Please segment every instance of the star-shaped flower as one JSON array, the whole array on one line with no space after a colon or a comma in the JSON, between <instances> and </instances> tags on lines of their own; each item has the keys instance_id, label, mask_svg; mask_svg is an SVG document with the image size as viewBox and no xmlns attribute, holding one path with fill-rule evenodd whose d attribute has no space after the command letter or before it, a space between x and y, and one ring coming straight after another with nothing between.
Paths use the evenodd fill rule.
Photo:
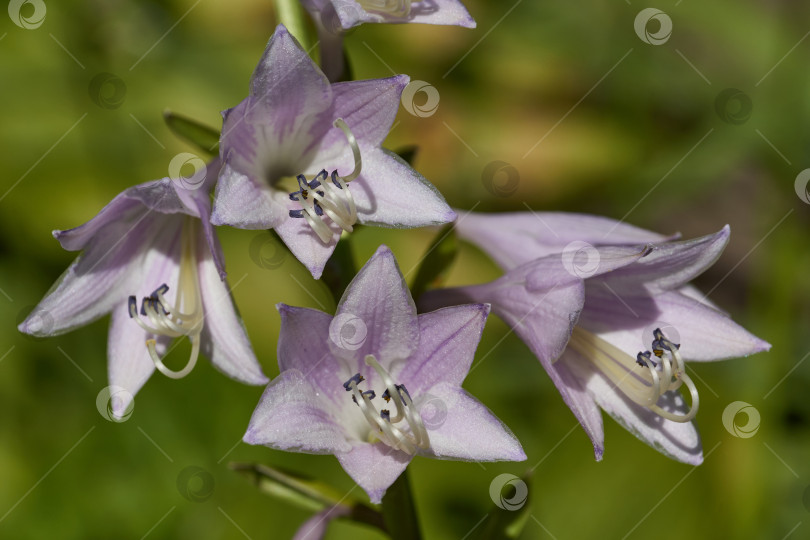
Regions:
<instances>
[{"instance_id":1,"label":"star-shaped flower","mask_svg":"<svg viewBox=\"0 0 810 540\"><path fill-rule=\"evenodd\" d=\"M472 461L521 460L526 458L517 440L487 408L460 388L471 364L490 307L479 304L452 307L417 316L416 309L392 253L383 245L361 270L344 293L334 317L316 310L279 305L282 321L278 352L281 373L266 389L245 433L244 441L282 450L335 455L348 474L367 492L373 502L380 502L385 491L403 471L414 455Z\"/></svg>"},{"instance_id":2,"label":"star-shaped flower","mask_svg":"<svg viewBox=\"0 0 810 540\"><path fill-rule=\"evenodd\" d=\"M506 270L505 276L487 284L428 292L419 305L434 307L470 302L487 302L531 348L592 440L597 460L604 452L604 435L600 407L640 439L674 459L695 464L702 462L702 447L693 419L699 407L699 392L686 371L685 361L711 361L743 356L770 349L770 345L747 332L687 283L715 262L729 240L728 226L715 234L688 241L667 241L663 236L601 217L558 213L523 213L486 215L468 214L458 221L458 235L478 245ZM679 390L683 385L692 400L688 406Z\"/></svg>"},{"instance_id":3,"label":"star-shaped flower","mask_svg":"<svg viewBox=\"0 0 810 540\"><path fill-rule=\"evenodd\" d=\"M242 324L233 306L225 279L220 246L210 222L209 188L219 167L215 160L195 185L184 186L185 179L163 179L134 186L119 194L92 219L81 227L52 233L65 250L82 252L18 329L22 332L38 336L58 335L89 323L111 312L108 343L109 385L125 389L113 403L113 415L123 416L135 394L157 368L169 377L180 378L191 372L201 351L219 369L232 378L248 384L263 384L267 382L255 357ZM177 372L164 365L161 358L168 350L173 339L185 336L191 341L192 351L187 365Z\"/></svg>"},{"instance_id":4,"label":"star-shaped flower","mask_svg":"<svg viewBox=\"0 0 810 540\"><path fill-rule=\"evenodd\" d=\"M224 165L217 185L212 222L248 229L274 228L296 257L318 278L343 231L350 232L355 223L392 227L417 227L451 222L456 216L436 189L395 154L380 147L392 124L399 105L399 97L408 80L406 76L331 85L283 26L278 26L251 80L249 97L225 113L220 147Z\"/></svg>"}]
</instances>

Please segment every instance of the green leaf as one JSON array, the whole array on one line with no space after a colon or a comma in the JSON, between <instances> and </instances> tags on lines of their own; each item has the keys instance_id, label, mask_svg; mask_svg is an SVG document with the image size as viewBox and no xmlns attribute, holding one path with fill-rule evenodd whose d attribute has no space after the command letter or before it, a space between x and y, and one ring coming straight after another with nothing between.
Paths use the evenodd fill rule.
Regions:
<instances>
[{"instance_id":1,"label":"green leaf","mask_svg":"<svg viewBox=\"0 0 810 540\"><path fill-rule=\"evenodd\" d=\"M418 145L410 145L399 148L396 152L402 159L410 165L413 165L414 160L419 149Z\"/></svg>"},{"instance_id":2,"label":"green leaf","mask_svg":"<svg viewBox=\"0 0 810 540\"><path fill-rule=\"evenodd\" d=\"M451 265L457 256L458 248L458 241L452 223L442 228L423 257L419 269L411 287L412 295L416 301L427 289L439 287L445 281Z\"/></svg>"},{"instance_id":3,"label":"green leaf","mask_svg":"<svg viewBox=\"0 0 810 540\"><path fill-rule=\"evenodd\" d=\"M191 119L166 110L163 114L165 122L173 133L180 138L193 145L210 155L216 155L219 151L218 146L220 134L216 129L201 124L196 121Z\"/></svg>"},{"instance_id":4,"label":"green leaf","mask_svg":"<svg viewBox=\"0 0 810 540\"><path fill-rule=\"evenodd\" d=\"M515 486L514 482L523 482L527 493L529 492L531 473L529 472L524 477L519 479L515 477L513 481L503 485L500 494L500 505L496 504L489 511L481 527L476 530L472 540L514 540L519 538L531 514L531 507L525 497L521 500L515 500L519 495L520 491L512 486L512 494L508 493L510 485Z\"/></svg>"},{"instance_id":5,"label":"green leaf","mask_svg":"<svg viewBox=\"0 0 810 540\"><path fill-rule=\"evenodd\" d=\"M382 514L390 536L392 540L420 540L421 538L416 510L410 487L408 471L407 468L386 491L382 501Z\"/></svg>"}]
</instances>

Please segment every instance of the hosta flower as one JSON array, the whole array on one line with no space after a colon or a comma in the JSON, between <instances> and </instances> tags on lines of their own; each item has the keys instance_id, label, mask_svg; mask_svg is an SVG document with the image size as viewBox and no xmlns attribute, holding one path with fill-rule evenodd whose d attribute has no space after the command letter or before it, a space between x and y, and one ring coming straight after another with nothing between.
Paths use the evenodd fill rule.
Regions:
<instances>
[{"instance_id":1,"label":"hosta flower","mask_svg":"<svg viewBox=\"0 0 810 540\"><path fill-rule=\"evenodd\" d=\"M489 310L482 304L458 306L419 315L391 251L382 246L350 284L340 302L335 317L316 310L279 305L282 320L278 349L280 374L266 389L243 438L246 442L283 450L335 455L345 470L369 495L373 502L380 502L385 491L404 470L414 455L475 461L522 460L526 458L518 442L492 413L460 387L468 372Z\"/></svg>"},{"instance_id":2,"label":"hosta flower","mask_svg":"<svg viewBox=\"0 0 810 540\"><path fill-rule=\"evenodd\" d=\"M356 223L393 227L415 227L450 222L456 217L435 188L396 155L380 147L396 115L400 93L409 80L404 76L331 85L283 26L278 26L251 80L249 97L225 113L220 147L224 164L216 191L212 222L248 229L274 228L296 257L318 278L343 231L350 232Z\"/></svg>"},{"instance_id":3,"label":"hosta flower","mask_svg":"<svg viewBox=\"0 0 810 540\"><path fill-rule=\"evenodd\" d=\"M133 396L157 368L168 377L179 378L191 372L201 351L219 369L234 379L250 384L265 384L267 380L257 362L240 319L234 309L226 282L219 244L210 222L209 189L187 189L176 179L165 178L132 187L119 194L92 219L81 227L53 233L64 249L83 252L71 265L26 320L18 326L20 331L37 336L57 335L84 325L106 314L111 313L108 344L109 383L127 391L129 397L115 400L113 414L121 416L127 409ZM190 358L180 370L169 368L162 360L174 338L188 338L191 344ZM209 180L215 179L218 165L215 161L205 173Z\"/></svg>"},{"instance_id":4,"label":"hosta flower","mask_svg":"<svg viewBox=\"0 0 810 540\"><path fill-rule=\"evenodd\" d=\"M769 345L734 323L728 315L706 301L688 282L715 262L729 239L728 227L712 235L688 241L667 242L659 235L603 218L566 214L544 213L534 214L469 215L459 221L459 234L482 248L507 271L504 276L488 284L427 292L423 301L430 307L466 302L490 302L495 313L502 317L533 351L592 440L598 460L605 446L600 406L636 436L670 457L693 464L702 462L702 448L693 420L699 406L699 391L686 370L685 361L709 361L743 356L768 349Z\"/></svg>"},{"instance_id":5,"label":"hosta flower","mask_svg":"<svg viewBox=\"0 0 810 540\"><path fill-rule=\"evenodd\" d=\"M392 24L415 23L458 26L475 29L476 24L463 4L458 0L425 0L419 1L399 0L302 0L302 3L309 12L317 27L323 69L332 81L341 74L343 67L342 33L363 23L387 23Z\"/></svg>"}]
</instances>

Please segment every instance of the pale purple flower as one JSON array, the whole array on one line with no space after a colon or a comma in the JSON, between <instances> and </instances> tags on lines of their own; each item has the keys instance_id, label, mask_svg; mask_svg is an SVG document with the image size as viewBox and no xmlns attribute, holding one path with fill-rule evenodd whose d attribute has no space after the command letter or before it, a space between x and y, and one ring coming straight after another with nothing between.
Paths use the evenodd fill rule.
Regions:
<instances>
[{"instance_id":1,"label":"pale purple flower","mask_svg":"<svg viewBox=\"0 0 810 540\"><path fill-rule=\"evenodd\" d=\"M416 23L438 25L448 25L475 28L476 23L462 3L458 0L424 0L418 1L404 0L301 0L312 17L318 30L322 69L334 81L343 71L343 56L342 35L348 30L364 23L384 23L393 24Z\"/></svg>"},{"instance_id":2,"label":"pale purple flower","mask_svg":"<svg viewBox=\"0 0 810 540\"><path fill-rule=\"evenodd\" d=\"M224 165L217 185L212 222L248 229L274 228L296 257L318 278L343 231L350 232L355 223L392 227L417 227L453 221L455 215L435 188L395 154L380 147L396 115L400 93L409 80L406 76L331 85L283 26L278 26L251 80L249 97L225 113L220 147ZM293 182L284 186L285 177ZM297 174L297 188L292 186Z\"/></svg>"},{"instance_id":3,"label":"pale purple flower","mask_svg":"<svg viewBox=\"0 0 810 540\"><path fill-rule=\"evenodd\" d=\"M243 440L281 450L335 455L348 474L378 503L389 486L402 473L414 455L471 461L522 460L526 458L516 438L490 411L460 387L470 367L490 306L479 304L450 307L417 316L416 308L391 251L383 245L351 282L340 302L335 317L317 310L278 305L282 320L278 348L280 375L268 385L254 413Z\"/></svg>"},{"instance_id":4,"label":"pale purple flower","mask_svg":"<svg viewBox=\"0 0 810 540\"><path fill-rule=\"evenodd\" d=\"M433 307L471 302L487 302L530 347L593 442L597 459L602 459L604 436L600 407L636 436L671 458L696 465L702 461L702 447L693 419L699 404L699 392L686 371L684 361L710 361L744 356L769 349L769 345L733 322L729 316L708 302L688 282L715 262L730 238L728 226L715 234L688 241L668 241L662 236L604 218L560 213L465 215L456 226L460 236L478 245L507 271L504 276L488 284L427 292L420 304ZM690 396L691 404L680 393L681 384Z\"/></svg>"},{"instance_id":5,"label":"pale purple flower","mask_svg":"<svg viewBox=\"0 0 810 540\"><path fill-rule=\"evenodd\" d=\"M230 377L248 384L265 384L268 379L263 375L231 300L225 277L220 246L210 222L209 186L216 177L219 162L213 162L206 172L207 181L195 189L186 189L180 180L167 178L134 186L119 194L92 219L80 227L52 233L65 250L82 252L18 329L22 332L37 336L58 335L89 323L108 313L112 314L108 342L109 385L125 389L113 403L113 414L120 417L127 410L134 395L157 368L169 377L179 378L191 371L201 351L219 369ZM189 361L183 369L176 371L164 366L161 357L166 354L173 339L186 336L193 346Z\"/></svg>"}]
</instances>

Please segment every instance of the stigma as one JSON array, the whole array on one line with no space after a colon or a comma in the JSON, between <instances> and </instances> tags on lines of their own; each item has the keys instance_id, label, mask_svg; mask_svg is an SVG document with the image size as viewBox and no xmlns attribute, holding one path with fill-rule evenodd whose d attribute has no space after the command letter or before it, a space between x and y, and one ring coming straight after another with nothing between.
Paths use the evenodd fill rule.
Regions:
<instances>
[{"instance_id":1,"label":"stigma","mask_svg":"<svg viewBox=\"0 0 810 540\"><path fill-rule=\"evenodd\" d=\"M167 284L162 284L149 296L142 299L139 312L136 296L129 296L128 307L129 316L150 335L157 336L164 336L173 338L188 337L192 345L190 357L185 367L178 371L172 370L165 365L156 350L156 341L154 337L146 340L145 345L156 368L162 373L170 378L179 379L189 374L196 364L199 354L204 318L197 268L196 246L197 238L197 225L194 219L189 217L184 220L181 235L181 251L176 300L172 305L165 296L169 289Z\"/></svg>"},{"instance_id":2,"label":"stigma","mask_svg":"<svg viewBox=\"0 0 810 540\"><path fill-rule=\"evenodd\" d=\"M691 421L697 413L699 405L699 396L696 387L685 371L685 364L679 352L680 345L673 342L666 337L660 328L655 329L650 351L639 352L635 358L588 331L575 326L569 345L583 356L588 359L610 380L613 385L632 401L650 410L663 418L682 423ZM691 397L691 406L685 414L678 414L665 410L657 404L660 397L670 391L677 391L684 385Z\"/></svg>"},{"instance_id":3,"label":"stigma","mask_svg":"<svg viewBox=\"0 0 810 540\"><path fill-rule=\"evenodd\" d=\"M359 373L354 375L343 385L346 390L352 393L352 401L359 406L367 422L372 429L372 435L390 447L413 455L420 449L430 449L429 436L419 413L415 408L409 393L404 385L396 384L390 374L379 363L373 355L366 355L365 360L366 365L374 368L382 380L386 388L382 396L389 406L393 402L393 415L391 409L377 410L371 401L377 396L373 390L362 391L357 385L366 379Z\"/></svg>"},{"instance_id":4,"label":"stigma","mask_svg":"<svg viewBox=\"0 0 810 540\"><path fill-rule=\"evenodd\" d=\"M346 176L340 176L336 170L329 174L324 169L309 181L302 173L296 177L300 189L290 194L290 199L299 203L302 208L288 211L290 218L304 218L322 242L328 243L333 235L333 231L325 221L327 217L344 231L352 232L357 219L356 205L347 184L359 176L362 166L362 162L359 146L356 139L343 119L339 118L332 124L343 131L352 150L355 164L353 172Z\"/></svg>"},{"instance_id":5,"label":"stigma","mask_svg":"<svg viewBox=\"0 0 810 540\"><path fill-rule=\"evenodd\" d=\"M410 15L411 7L411 0L358 0L358 3L367 11L375 12L383 14L389 14L398 17L406 17Z\"/></svg>"}]
</instances>

